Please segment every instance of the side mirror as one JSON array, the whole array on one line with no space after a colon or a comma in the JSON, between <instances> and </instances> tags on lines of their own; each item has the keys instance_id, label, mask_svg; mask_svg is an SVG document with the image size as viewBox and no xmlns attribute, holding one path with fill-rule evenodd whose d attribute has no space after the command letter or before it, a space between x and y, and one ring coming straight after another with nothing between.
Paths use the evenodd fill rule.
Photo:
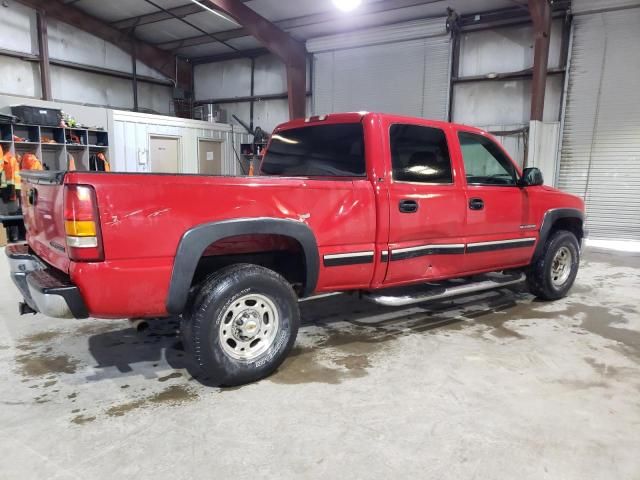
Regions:
<instances>
[{"instance_id":1,"label":"side mirror","mask_svg":"<svg viewBox=\"0 0 640 480\"><path fill-rule=\"evenodd\" d=\"M524 168L522 176L519 182L519 186L525 187L528 186L538 186L544 183L542 172L536 167L529 168Z\"/></svg>"}]
</instances>

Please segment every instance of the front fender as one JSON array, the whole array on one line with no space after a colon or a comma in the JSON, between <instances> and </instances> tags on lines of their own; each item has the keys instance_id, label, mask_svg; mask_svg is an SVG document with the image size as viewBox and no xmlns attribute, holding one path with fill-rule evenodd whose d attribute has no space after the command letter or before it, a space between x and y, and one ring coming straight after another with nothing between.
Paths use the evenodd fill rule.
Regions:
<instances>
[{"instance_id":1,"label":"front fender","mask_svg":"<svg viewBox=\"0 0 640 480\"><path fill-rule=\"evenodd\" d=\"M581 210L573 208L558 208L556 209L552 209L545 212L539 234L539 240L535 249L532 261L535 262L541 256L550 233L555 222L564 218L575 218L580 220L581 224L583 239L584 237L584 214Z\"/></svg>"}]
</instances>

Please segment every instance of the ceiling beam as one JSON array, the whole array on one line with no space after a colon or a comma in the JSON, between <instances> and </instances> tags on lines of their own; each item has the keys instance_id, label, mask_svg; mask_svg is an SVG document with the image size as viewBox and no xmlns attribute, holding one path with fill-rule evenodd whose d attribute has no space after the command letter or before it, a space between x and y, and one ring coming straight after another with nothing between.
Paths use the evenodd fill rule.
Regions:
<instances>
[{"instance_id":1,"label":"ceiling beam","mask_svg":"<svg viewBox=\"0 0 640 480\"><path fill-rule=\"evenodd\" d=\"M212 8L216 8L229 16L239 23L246 31L250 35L257 39L262 45L279 58L286 66L289 113L291 119L305 117L306 107L306 50L304 44L296 40L271 22L254 11L239 0L202 0L203 4Z\"/></svg>"},{"instance_id":2,"label":"ceiling beam","mask_svg":"<svg viewBox=\"0 0 640 480\"><path fill-rule=\"evenodd\" d=\"M383 0L364 4L359 7L358 11L346 16L336 10L276 21L272 23L282 30L286 30L322 23L335 23L353 28L353 23L366 15L433 3L443 3L443 17L446 2L442 0ZM171 50L183 47L212 43L212 39L202 35L179 40L155 44L162 48ZM252 35L244 28L239 28L215 33L216 37L224 41Z\"/></svg>"},{"instance_id":3,"label":"ceiling beam","mask_svg":"<svg viewBox=\"0 0 640 480\"><path fill-rule=\"evenodd\" d=\"M78 28L102 39L116 46L131 55L134 47L138 58L143 63L170 78L175 78L175 56L171 53L151 45L138 39L131 39L128 35L105 23L101 20L86 13L59 0L19 0L19 2L40 12L44 12L49 19L53 18Z\"/></svg>"},{"instance_id":4,"label":"ceiling beam","mask_svg":"<svg viewBox=\"0 0 640 480\"><path fill-rule=\"evenodd\" d=\"M203 4L211 8L214 8L228 15L241 25L245 31L245 35L251 35L274 54L280 58L283 62L288 63L290 59L300 55L306 55L306 51L304 45L293 38L276 25L260 15L256 12L238 0L201 0Z\"/></svg>"}]
</instances>

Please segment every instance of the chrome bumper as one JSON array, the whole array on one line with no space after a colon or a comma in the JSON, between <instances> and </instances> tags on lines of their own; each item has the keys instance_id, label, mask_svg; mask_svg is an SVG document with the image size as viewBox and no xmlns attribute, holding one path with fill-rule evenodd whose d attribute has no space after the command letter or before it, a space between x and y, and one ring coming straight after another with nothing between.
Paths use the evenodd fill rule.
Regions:
<instances>
[{"instance_id":1,"label":"chrome bumper","mask_svg":"<svg viewBox=\"0 0 640 480\"><path fill-rule=\"evenodd\" d=\"M22 294L26 304L32 310L54 318L88 318L88 312L78 287L72 284L66 275L48 266L35 255L30 252L27 244L13 244L7 246L5 250L9 263L12 279Z\"/></svg>"}]
</instances>

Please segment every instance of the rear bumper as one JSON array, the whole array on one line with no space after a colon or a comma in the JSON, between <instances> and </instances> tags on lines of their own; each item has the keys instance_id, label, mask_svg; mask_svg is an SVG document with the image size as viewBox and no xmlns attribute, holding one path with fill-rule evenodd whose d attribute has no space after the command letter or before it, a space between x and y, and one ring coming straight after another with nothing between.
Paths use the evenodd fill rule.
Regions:
<instances>
[{"instance_id":1,"label":"rear bumper","mask_svg":"<svg viewBox=\"0 0 640 480\"><path fill-rule=\"evenodd\" d=\"M55 269L51 268L30 251L27 244L13 244L7 246L5 250L10 266L11 277L23 296L25 302L30 308L47 316L55 318L85 318L89 317L86 305L83 299L79 288L70 281L69 277Z\"/></svg>"}]
</instances>

